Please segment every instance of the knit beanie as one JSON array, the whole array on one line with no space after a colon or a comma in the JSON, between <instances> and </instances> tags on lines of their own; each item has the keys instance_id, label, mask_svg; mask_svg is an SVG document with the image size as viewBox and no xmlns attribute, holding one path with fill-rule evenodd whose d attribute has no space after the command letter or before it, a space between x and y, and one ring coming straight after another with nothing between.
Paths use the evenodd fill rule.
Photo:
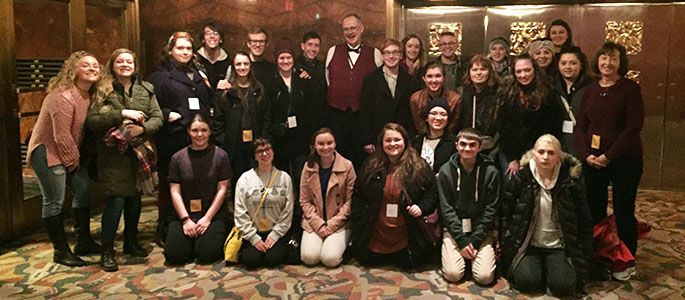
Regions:
<instances>
[{"instance_id":1,"label":"knit beanie","mask_svg":"<svg viewBox=\"0 0 685 300\"><path fill-rule=\"evenodd\" d=\"M510 51L510 46L508 41L502 37L497 37L493 39L492 39L490 43L489 42L488 51L494 46L494 45L499 44L503 46L506 49L507 53Z\"/></svg>"},{"instance_id":2,"label":"knit beanie","mask_svg":"<svg viewBox=\"0 0 685 300\"><path fill-rule=\"evenodd\" d=\"M288 53L294 56L293 48L291 39L284 37L277 42L276 47L276 56L274 57L278 58L279 55L283 53Z\"/></svg>"},{"instance_id":3,"label":"knit beanie","mask_svg":"<svg viewBox=\"0 0 685 300\"><path fill-rule=\"evenodd\" d=\"M445 98L440 97L432 100L428 102L425 110L426 116L428 115L431 110L435 107L440 107L444 109L448 114L448 118L450 117L451 111L449 106Z\"/></svg>"},{"instance_id":4,"label":"knit beanie","mask_svg":"<svg viewBox=\"0 0 685 300\"><path fill-rule=\"evenodd\" d=\"M542 48L547 48L550 52L554 53L554 46L551 40L536 40L532 42L531 42L529 46L528 47L528 52L531 56L532 55Z\"/></svg>"}]
</instances>

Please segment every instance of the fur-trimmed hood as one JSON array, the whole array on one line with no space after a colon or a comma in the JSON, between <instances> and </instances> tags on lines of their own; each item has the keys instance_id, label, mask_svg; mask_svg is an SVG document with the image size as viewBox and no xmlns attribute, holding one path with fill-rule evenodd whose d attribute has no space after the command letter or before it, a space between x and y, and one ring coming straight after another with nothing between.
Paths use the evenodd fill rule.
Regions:
<instances>
[{"instance_id":1,"label":"fur-trimmed hood","mask_svg":"<svg viewBox=\"0 0 685 300\"><path fill-rule=\"evenodd\" d=\"M569 154L562 152L562 160L561 158L562 166L562 171L566 169L568 173L572 178L577 179L581 177L582 173L582 165L578 159ZM525 153L519 161L520 165L520 169L527 168L530 162L533 158L534 152L533 148Z\"/></svg>"}]
</instances>

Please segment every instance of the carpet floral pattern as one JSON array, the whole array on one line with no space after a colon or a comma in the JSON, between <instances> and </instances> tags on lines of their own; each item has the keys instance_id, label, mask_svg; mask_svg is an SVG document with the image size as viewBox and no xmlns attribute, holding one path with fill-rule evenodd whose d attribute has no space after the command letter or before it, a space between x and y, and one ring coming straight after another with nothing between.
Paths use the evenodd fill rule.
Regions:
<instances>
[{"instance_id":1,"label":"carpet floral pattern","mask_svg":"<svg viewBox=\"0 0 685 300\"><path fill-rule=\"evenodd\" d=\"M157 214L153 198L144 198L140 227L140 238L152 252L145 260L122 255L122 242L119 236L116 246L120 268L118 272L104 273L97 264L99 256L84 257L94 265L78 268L65 267L52 262L52 248L44 232L33 234L2 248L0 253L0 299L554 299L548 295L525 295L511 289L502 277L491 287L481 287L468 280L455 284L446 284L436 267L412 272L403 272L389 268L366 268L353 263L332 269L322 267L288 266L272 269L245 270L239 266L227 266L223 263L208 265L189 264L182 267L164 266L163 250L153 243ZM640 241L637 256L638 274L626 282L608 281L591 283L586 289L585 299L685 299L685 193L642 190L638 197L638 219L651 225L652 231ZM96 214L92 223L95 238L99 238L101 214ZM68 233L73 241L73 232Z\"/></svg>"}]
</instances>

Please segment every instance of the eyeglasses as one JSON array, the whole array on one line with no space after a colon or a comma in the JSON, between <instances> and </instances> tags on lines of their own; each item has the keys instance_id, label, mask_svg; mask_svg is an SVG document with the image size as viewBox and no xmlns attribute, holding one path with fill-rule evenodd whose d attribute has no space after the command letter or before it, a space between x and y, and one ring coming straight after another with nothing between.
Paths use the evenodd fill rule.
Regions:
<instances>
[{"instance_id":1,"label":"eyeglasses","mask_svg":"<svg viewBox=\"0 0 685 300\"><path fill-rule=\"evenodd\" d=\"M268 153L268 152L272 151L272 148L270 147L266 147L266 148L255 150L255 154L259 155Z\"/></svg>"},{"instance_id":2,"label":"eyeglasses","mask_svg":"<svg viewBox=\"0 0 685 300\"><path fill-rule=\"evenodd\" d=\"M249 40L250 43L255 44L265 44L266 42L266 40Z\"/></svg>"},{"instance_id":3,"label":"eyeglasses","mask_svg":"<svg viewBox=\"0 0 685 300\"><path fill-rule=\"evenodd\" d=\"M382 51L382 55L389 56L393 55L394 56L399 56L402 52L398 50L391 51L387 50L383 50L385 51Z\"/></svg>"},{"instance_id":4,"label":"eyeglasses","mask_svg":"<svg viewBox=\"0 0 685 300\"><path fill-rule=\"evenodd\" d=\"M204 35L211 35L218 36L219 34L220 33L216 31L212 31L208 30L209 31L204 31Z\"/></svg>"},{"instance_id":5,"label":"eyeglasses","mask_svg":"<svg viewBox=\"0 0 685 300\"><path fill-rule=\"evenodd\" d=\"M359 26L353 26L349 27L346 27L342 28L343 32L349 32L358 30L361 27Z\"/></svg>"},{"instance_id":6,"label":"eyeglasses","mask_svg":"<svg viewBox=\"0 0 685 300\"><path fill-rule=\"evenodd\" d=\"M450 46L455 46L457 43L453 41L449 42L444 43L446 42L440 43L438 45L439 47Z\"/></svg>"}]
</instances>

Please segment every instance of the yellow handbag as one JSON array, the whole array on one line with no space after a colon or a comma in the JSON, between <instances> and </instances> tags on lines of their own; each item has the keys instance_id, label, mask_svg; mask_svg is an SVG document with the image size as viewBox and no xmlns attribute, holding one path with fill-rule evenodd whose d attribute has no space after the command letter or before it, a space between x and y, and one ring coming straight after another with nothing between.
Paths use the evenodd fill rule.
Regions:
<instances>
[{"instance_id":1,"label":"yellow handbag","mask_svg":"<svg viewBox=\"0 0 685 300\"><path fill-rule=\"evenodd\" d=\"M228 236L224 244L224 255L225 261L229 262L238 263L239 251L243 243L238 227L234 226ZM252 219L252 223L254 223L261 207L272 185L275 178L280 171L276 170L271 179L267 188L264 192L258 207Z\"/></svg>"}]
</instances>

